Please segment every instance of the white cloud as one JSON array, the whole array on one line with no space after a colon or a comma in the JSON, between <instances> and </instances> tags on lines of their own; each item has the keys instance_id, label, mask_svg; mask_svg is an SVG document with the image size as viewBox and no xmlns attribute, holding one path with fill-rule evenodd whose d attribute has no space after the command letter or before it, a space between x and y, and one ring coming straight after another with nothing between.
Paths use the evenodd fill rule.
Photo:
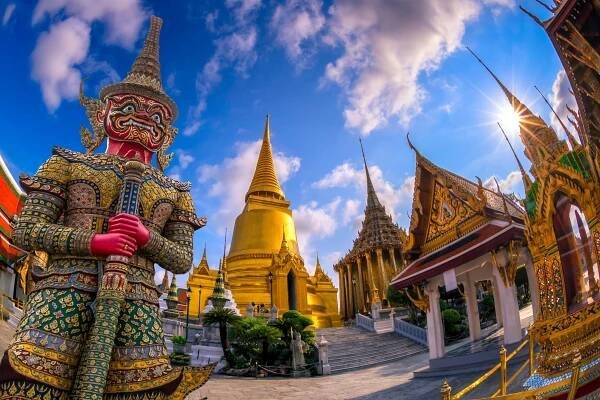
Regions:
<instances>
[{"instance_id":1,"label":"white cloud","mask_svg":"<svg viewBox=\"0 0 600 400\"><path fill-rule=\"evenodd\" d=\"M37 41L36 46L32 54L33 67L32 78L40 83L44 101L50 111L56 110L64 97L69 100L77 97L81 75L79 70L74 66L83 62L88 54L90 38L90 26L76 18L72 17L52 25L49 31L41 34Z\"/></svg>"},{"instance_id":2,"label":"white cloud","mask_svg":"<svg viewBox=\"0 0 600 400\"><path fill-rule=\"evenodd\" d=\"M14 3L9 3L6 7L3 15L2 22L2 26L6 26L10 20L15 10L16 6Z\"/></svg>"},{"instance_id":3,"label":"white cloud","mask_svg":"<svg viewBox=\"0 0 600 400\"><path fill-rule=\"evenodd\" d=\"M234 145L236 155L224 159L221 163L212 165L206 164L199 167L198 171L200 183L208 184L208 196L220 199L219 206L212 220L217 222L219 232L224 231L225 227L232 227L236 216L242 211L246 193L250 184L255 168L262 141L258 140L254 142L239 142ZM300 169L301 162L300 158L286 155L280 152L275 152L274 158L277 175L281 185Z\"/></svg>"},{"instance_id":4,"label":"white cloud","mask_svg":"<svg viewBox=\"0 0 600 400\"><path fill-rule=\"evenodd\" d=\"M331 82L341 86L347 98L344 113L345 123L348 128L359 130L362 135L368 135L375 129L385 126L391 118L406 125L414 115L419 113L426 94L418 81L420 74L436 69L445 58L460 46L467 23L475 19L481 11L482 2L474 0L458 0L448 1L426 0L417 1L409 0L398 1L376 0L337 0L329 9L330 18L325 43L342 48L342 54L334 61L327 64L323 83ZM503 0L486 0L483 4L497 7L510 2Z\"/></svg>"},{"instance_id":5,"label":"white cloud","mask_svg":"<svg viewBox=\"0 0 600 400\"><path fill-rule=\"evenodd\" d=\"M361 217L360 212L361 201L356 199L349 199L345 201L342 215L344 226L351 222L353 222L354 227L357 228L359 227Z\"/></svg>"},{"instance_id":6,"label":"white cloud","mask_svg":"<svg viewBox=\"0 0 600 400\"><path fill-rule=\"evenodd\" d=\"M188 120L183 131L183 135L190 136L196 133L202 125L202 115L206 108L208 95L222 80L221 74L224 69L231 67L242 77L246 77L247 70L255 64L257 57L255 49L257 40L256 13L261 4L260 0L227 0L226 4L234 17L233 25L225 27L225 33L214 41L215 51L199 73L196 79L197 103L189 111ZM207 28L212 31L216 31L215 22L218 14L213 13L214 17L206 17Z\"/></svg>"},{"instance_id":7,"label":"white cloud","mask_svg":"<svg viewBox=\"0 0 600 400\"><path fill-rule=\"evenodd\" d=\"M145 18L146 14L137 0L112 1L108 0L96 0L92 2L83 0L40 0L33 12L32 23L38 24L48 16L52 22L48 30L39 35L32 57L32 78L40 84L44 101L47 107L51 112L57 109L63 99L73 99L77 97L81 74L78 68L91 68L92 72L99 71L107 71L107 64L90 59L84 64L89 50L91 26L96 20L105 24L105 43L116 44L126 48L132 48ZM63 18L54 23L57 15Z\"/></svg>"},{"instance_id":8,"label":"white cloud","mask_svg":"<svg viewBox=\"0 0 600 400\"><path fill-rule=\"evenodd\" d=\"M575 99L571 93L571 87L565 72L563 69L559 69L552 86L552 92L549 99L552 106L564 124L571 132L575 134L575 130L569 122L567 118L569 117L573 119L566 107L567 104L572 110L577 110L577 104ZM557 117L551 111L551 125L555 131L562 136L566 136Z\"/></svg>"},{"instance_id":9,"label":"white cloud","mask_svg":"<svg viewBox=\"0 0 600 400\"><path fill-rule=\"evenodd\" d=\"M409 206L412 197L414 185L414 176L406 177L400 186L396 186L383 178L383 174L380 168L376 165L371 165L369 169L372 181L378 197L382 204L386 207L386 211L394 217L400 212L399 208ZM313 183L313 187L324 189L327 188L333 188L354 187L361 196L366 199L366 176L363 169L355 169L350 163L346 162L337 166L317 182ZM349 206L354 208L354 205ZM352 221L349 218L348 222Z\"/></svg>"},{"instance_id":10,"label":"white cloud","mask_svg":"<svg viewBox=\"0 0 600 400\"><path fill-rule=\"evenodd\" d=\"M105 35L105 39L107 43L132 48L138 36L138 34L146 17L146 13L142 8L139 0L122 0L118 1L108 0L40 0L33 11L32 23L36 24L42 21L46 15L52 17L57 15L64 11L65 15L77 17L88 24L98 21L106 24Z\"/></svg>"},{"instance_id":11,"label":"white cloud","mask_svg":"<svg viewBox=\"0 0 600 400\"><path fill-rule=\"evenodd\" d=\"M288 57L292 60L296 61L306 59L308 50L306 43L315 37L325 25L325 18L322 12L322 1L318 0L288 0L284 3L277 6L271 20L271 28L274 32L276 37L276 42L283 47Z\"/></svg>"},{"instance_id":12,"label":"white cloud","mask_svg":"<svg viewBox=\"0 0 600 400\"><path fill-rule=\"evenodd\" d=\"M507 194L514 193L523 194L522 178L520 172L517 170L511 172L504 178L498 179L498 183L502 192ZM497 190L496 182L494 180L495 176L491 176L482 184L487 188L494 191L498 191Z\"/></svg>"},{"instance_id":13,"label":"white cloud","mask_svg":"<svg viewBox=\"0 0 600 400\"><path fill-rule=\"evenodd\" d=\"M337 197L334 200L320 207L317 202L313 201L307 204L303 204L293 210L293 215L295 223L300 253L305 257L305 265L309 268L312 274L314 272L315 256L317 249L314 248L314 240L328 237L334 234L338 226L335 215L341 202L341 198Z\"/></svg>"},{"instance_id":14,"label":"white cloud","mask_svg":"<svg viewBox=\"0 0 600 400\"><path fill-rule=\"evenodd\" d=\"M189 153L184 150L180 149L176 149L175 152L177 163L168 170L168 175L172 178L178 180L182 180L181 173L189 167L191 163L195 161L195 157Z\"/></svg>"}]
</instances>

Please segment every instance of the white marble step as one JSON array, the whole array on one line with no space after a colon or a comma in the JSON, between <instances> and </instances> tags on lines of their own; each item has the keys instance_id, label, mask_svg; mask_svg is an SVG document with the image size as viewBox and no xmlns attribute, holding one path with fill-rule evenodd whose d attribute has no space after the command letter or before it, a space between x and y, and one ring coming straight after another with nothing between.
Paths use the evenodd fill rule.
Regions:
<instances>
[{"instance_id":1,"label":"white marble step","mask_svg":"<svg viewBox=\"0 0 600 400\"><path fill-rule=\"evenodd\" d=\"M418 344L409 339L399 336L394 333L388 333L378 334L374 332L369 332L353 327L348 328L330 328L317 330L318 337L324 336L329 343L330 347L329 357L332 373L338 373L356 369L365 368L376 365L396 361L426 351L425 347Z\"/></svg>"}]
</instances>

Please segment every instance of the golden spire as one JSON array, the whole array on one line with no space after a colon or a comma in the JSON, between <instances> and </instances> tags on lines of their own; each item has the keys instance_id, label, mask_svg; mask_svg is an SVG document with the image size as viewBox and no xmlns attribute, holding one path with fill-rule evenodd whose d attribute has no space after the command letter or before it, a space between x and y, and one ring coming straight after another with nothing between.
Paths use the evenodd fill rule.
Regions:
<instances>
[{"instance_id":1,"label":"golden spire","mask_svg":"<svg viewBox=\"0 0 600 400\"><path fill-rule=\"evenodd\" d=\"M161 290L164 294L165 293L168 291L169 286L168 275L167 270L164 270L164 272L161 284L160 285Z\"/></svg>"},{"instance_id":2,"label":"golden spire","mask_svg":"<svg viewBox=\"0 0 600 400\"><path fill-rule=\"evenodd\" d=\"M535 88L540 95L548 106L554 115L565 132L572 149L573 150L580 146L579 142L578 142L570 131L563 122L559 115L556 112L552 106L547 99L536 85L534 85Z\"/></svg>"},{"instance_id":3,"label":"golden spire","mask_svg":"<svg viewBox=\"0 0 600 400\"><path fill-rule=\"evenodd\" d=\"M314 275L317 276L318 273L324 273L321 266L318 253L317 251L316 258L316 262L315 271Z\"/></svg>"},{"instance_id":4,"label":"golden spire","mask_svg":"<svg viewBox=\"0 0 600 400\"><path fill-rule=\"evenodd\" d=\"M512 145L508 137L499 122L498 125L513 154L515 158L519 168L522 178L524 186L525 191L526 195L532 184L531 179L528 174L525 170Z\"/></svg>"},{"instance_id":5,"label":"golden spire","mask_svg":"<svg viewBox=\"0 0 600 400\"><path fill-rule=\"evenodd\" d=\"M289 249L285 234L285 226L283 226L282 240L279 253L281 254L284 253L288 253L289 251Z\"/></svg>"},{"instance_id":6,"label":"golden spire","mask_svg":"<svg viewBox=\"0 0 600 400\"><path fill-rule=\"evenodd\" d=\"M365 169L367 185L367 208L381 207L381 203L380 203L376 193L371 179L366 160L363 144L361 139L359 137L359 140Z\"/></svg>"},{"instance_id":7,"label":"golden spire","mask_svg":"<svg viewBox=\"0 0 600 400\"><path fill-rule=\"evenodd\" d=\"M525 154L535 167L542 159L548 159L547 154L553 157L562 155L566 149L565 143L559 140L554 130L547 125L541 117L537 116L514 95L508 89L482 60L467 46L468 50L487 71L498 84L506 96L519 119L520 135L522 141L525 146Z\"/></svg>"},{"instance_id":8,"label":"golden spire","mask_svg":"<svg viewBox=\"0 0 600 400\"><path fill-rule=\"evenodd\" d=\"M270 140L270 130L269 115L266 116L263 140L256 166L255 172L248 191L246 195L246 201L251 194L254 194L277 198L283 200L285 197L278 180L275 169Z\"/></svg>"}]
</instances>

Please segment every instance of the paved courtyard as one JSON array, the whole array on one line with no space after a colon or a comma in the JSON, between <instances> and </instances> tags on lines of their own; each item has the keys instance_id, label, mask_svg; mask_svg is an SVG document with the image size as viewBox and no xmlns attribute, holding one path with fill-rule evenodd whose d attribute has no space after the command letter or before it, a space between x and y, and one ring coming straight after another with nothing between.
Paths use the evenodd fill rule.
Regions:
<instances>
[{"instance_id":1,"label":"paved courtyard","mask_svg":"<svg viewBox=\"0 0 600 400\"><path fill-rule=\"evenodd\" d=\"M427 367L427 353L422 353L415 356L396 362L341 374L319 377L289 379L269 378L258 379L252 378L238 378L219 375L215 375L201 388L190 395L189 400L199 400L206 397L210 400L246 400L309 399L313 400L330 399L382 400L386 399L403 400L415 399L424 400L438 399L441 380L437 378L425 379L412 379L412 370ZM0 351L4 352L14 331L8 324L0 321ZM454 388L463 387L474 379L474 375L449 378L449 382Z\"/></svg>"}]
</instances>

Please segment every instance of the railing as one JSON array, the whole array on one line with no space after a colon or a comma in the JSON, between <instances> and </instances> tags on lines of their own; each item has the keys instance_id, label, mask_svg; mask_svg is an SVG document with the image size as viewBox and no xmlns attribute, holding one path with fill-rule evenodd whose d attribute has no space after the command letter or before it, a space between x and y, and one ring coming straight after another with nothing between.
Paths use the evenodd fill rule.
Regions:
<instances>
[{"instance_id":1,"label":"railing","mask_svg":"<svg viewBox=\"0 0 600 400\"><path fill-rule=\"evenodd\" d=\"M498 390L490 398L498 398L524 399L528 397L507 397L507 389L519 375L523 372L525 368L529 367L529 376L534 372L534 348L535 344L530 327L528 335L514 351L507 356L505 346L501 346L499 352L500 362L491 369L485 373L472 383L454 395L451 394L452 388L446 381L442 384L441 391L441 400L456 400L460 399L478 387L498 371L500 374L500 382ZM512 360L524 347L528 345L529 357L509 378L507 375L507 370L508 362ZM530 392L523 392L528 396Z\"/></svg>"},{"instance_id":2,"label":"railing","mask_svg":"<svg viewBox=\"0 0 600 400\"><path fill-rule=\"evenodd\" d=\"M428 346L427 335L427 330L417 326L405 321L400 318L394 318L394 331L398 334L402 336L406 337L416 342L425 346Z\"/></svg>"},{"instance_id":3,"label":"railing","mask_svg":"<svg viewBox=\"0 0 600 400\"><path fill-rule=\"evenodd\" d=\"M359 313L356 314L355 322L357 327L360 327L370 331L375 331L375 329L374 320L370 318Z\"/></svg>"},{"instance_id":4,"label":"railing","mask_svg":"<svg viewBox=\"0 0 600 400\"><path fill-rule=\"evenodd\" d=\"M3 293L0 293L0 318L3 318L4 314L9 314L11 311L5 307L5 299L12 303L14 307L19 308L17 309L23 310L25 305L23 301L16 299L14 299Z\"/></svg>"}]
</instances>

